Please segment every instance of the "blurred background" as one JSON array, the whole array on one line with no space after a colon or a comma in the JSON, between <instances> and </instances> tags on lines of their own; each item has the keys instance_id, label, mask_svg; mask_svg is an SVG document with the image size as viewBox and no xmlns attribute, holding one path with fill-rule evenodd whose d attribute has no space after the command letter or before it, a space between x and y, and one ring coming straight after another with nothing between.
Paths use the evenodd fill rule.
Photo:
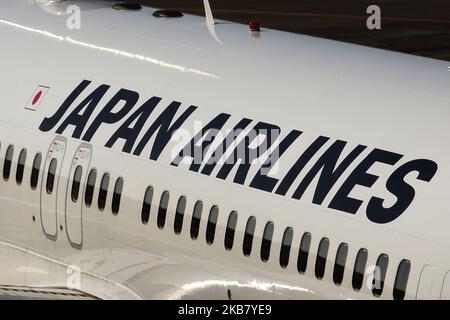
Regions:
<instances>
[{"instance_id":1,"label":"blurred background","mask_svg":"<svg viewBox=\"0 0 450 320\"><path fill-rule=\"evenodd\" d=\"M450 0L278 0L209 0L215 18L248 24L251 20L260 22L262 27L270 28L315 36L407 53L438 59L450 61ZM160 8L177 9L183 12L198 15L204 15L203 0L131 0L140 4ZM374 4L381 8L381 30L368 30L365 22L370 14L366 13L367 7Z\"/></svg>"}]
</instances>

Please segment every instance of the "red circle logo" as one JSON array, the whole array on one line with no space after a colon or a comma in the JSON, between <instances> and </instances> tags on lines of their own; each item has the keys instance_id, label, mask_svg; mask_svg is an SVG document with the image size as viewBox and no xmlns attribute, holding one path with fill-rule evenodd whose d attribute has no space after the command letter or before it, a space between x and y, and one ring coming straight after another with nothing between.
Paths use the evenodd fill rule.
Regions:
<instances>
[{"instance_id":1,"label":"red circle logo","mask_svg":"<svg viewBox=\"0 0 450 320\"><path fill-rule=\"evenodd\" d=\"M32 105L35 105L39 100L42 94L42 91L39 91L39 93L38 91L32 101Z\"/></svg>"}]
</instances>

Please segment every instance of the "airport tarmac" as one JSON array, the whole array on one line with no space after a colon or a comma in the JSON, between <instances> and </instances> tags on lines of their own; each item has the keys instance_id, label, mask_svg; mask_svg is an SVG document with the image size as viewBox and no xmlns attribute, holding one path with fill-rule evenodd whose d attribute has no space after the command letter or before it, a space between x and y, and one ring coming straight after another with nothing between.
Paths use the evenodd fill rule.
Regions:
<instances>
[{"instance_id":1,"label":"airport tarmac","mask_svg":"<svg viewBox=\"0 0 450 320\"><path fill-rule=\"evenodd\" d=\"M214 18L244 23L257 20L264 27L304 34L401 52L450 61L450 1L444 0L430 0L426 1L418 0L342 0L278 0L274 1L260 0L210 0ZM159 8L178 9L185 13L204 15L203 0L137 0L140 4L152 6ZM381 12L381 30L369 30L365 24L369 16L366 12L367 8L373 4L379 5Z\"/></svg>"}]
</instances>

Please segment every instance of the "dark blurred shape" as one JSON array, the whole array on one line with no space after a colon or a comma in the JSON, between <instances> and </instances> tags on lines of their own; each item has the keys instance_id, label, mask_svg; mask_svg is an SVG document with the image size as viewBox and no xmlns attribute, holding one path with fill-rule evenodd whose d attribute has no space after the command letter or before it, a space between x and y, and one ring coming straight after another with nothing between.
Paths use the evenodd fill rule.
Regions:
<instances>
[{"instance_id":1,"label":"dark blurred shape","mask_svg":"<svg viewBox=\"0 0 450 320\"><path fill-rule=\"evenodd\" d=\"M183 16L182 12L177 10L171 10L163 9L161 10L157 10L153 12L153 16L160 18L166 18L181 17Z\"/></svg>"},{"instance_id":2,"label":"dark blurred shape","mask_svg":"<svg viewBox=\"0 0 450 320\"><path fill-rule=\"evenodd\" d=\"M140 4L132 2L121 2L114 4L112 7L117 10L138 10L142 9L142 6Z\"/></svg>"}]
</instances>

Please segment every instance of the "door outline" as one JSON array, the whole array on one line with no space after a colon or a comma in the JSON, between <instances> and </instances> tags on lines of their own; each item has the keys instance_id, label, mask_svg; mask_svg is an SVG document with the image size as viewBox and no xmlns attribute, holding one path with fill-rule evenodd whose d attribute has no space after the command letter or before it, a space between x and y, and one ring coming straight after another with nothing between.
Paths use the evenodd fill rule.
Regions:
<instances>
[{"instance_id":1,"label":"door outline","mask_svg":"<svg viewBox=\"0 0 450 320\"><path fill-rule=\"evenodd\" d=\"M60 136L56 136L52 141L45 157L45 162L42 177L40 195L40 207L41 225L45 235L48 238L55 241L57 238L58 231L57 214L58 194L58 190L61 173L61 169L63 165L67 144L67 138ZM49 168L52 159L57 159L57 166L51 194L47 193L47 183ZM54 222L54 230L53 227L53 220Z\"/></svg>"},{"instance_id":2,"label":"door outline","mask_svg":"<svg viewBox=\"0 0 450 320\"><path fill-rule=\"evenodd\" d=\"M417 287L416 298L416 299L420 300L427 299L433 299L432 292L434 281L436 268L434 266L426 264L422 269L419 279L419 283Z\"/></svg>"},{"instance_id":3,"label":"door outline","mask_svg":"<svg viewBox=\"0 0 450 320\"><path fill-rule=\"evenodd\" d=\"M450 291L450 290L446 290L449 285L450 287L450 271L447 271L445 274L444 278L442 283L441 290L439 298L441 300L448 300L450 296L446 293Z\"/></svg>"},{"instance_id":4,"label":"door outline","mask_svg":"<svg viewBox=\"0 0 450 320\"><path fill-rule=\"evenodd\" d=\"M69 173L65 195L65 211L64 215L66 234L70 244L73 248L80 249L82 248L83 240L83 214L85 190L92 156L92 145L88 143L82 142L77 148L71 160L71 164ZM72 189L75 171L78 166L81 166L83 170L78 193L78 198L76 202L72 202ZM79 233L73 230L78 217L80 221ZM73 225L70 220L75 220Z\"/></svg>"}]
</instances>

